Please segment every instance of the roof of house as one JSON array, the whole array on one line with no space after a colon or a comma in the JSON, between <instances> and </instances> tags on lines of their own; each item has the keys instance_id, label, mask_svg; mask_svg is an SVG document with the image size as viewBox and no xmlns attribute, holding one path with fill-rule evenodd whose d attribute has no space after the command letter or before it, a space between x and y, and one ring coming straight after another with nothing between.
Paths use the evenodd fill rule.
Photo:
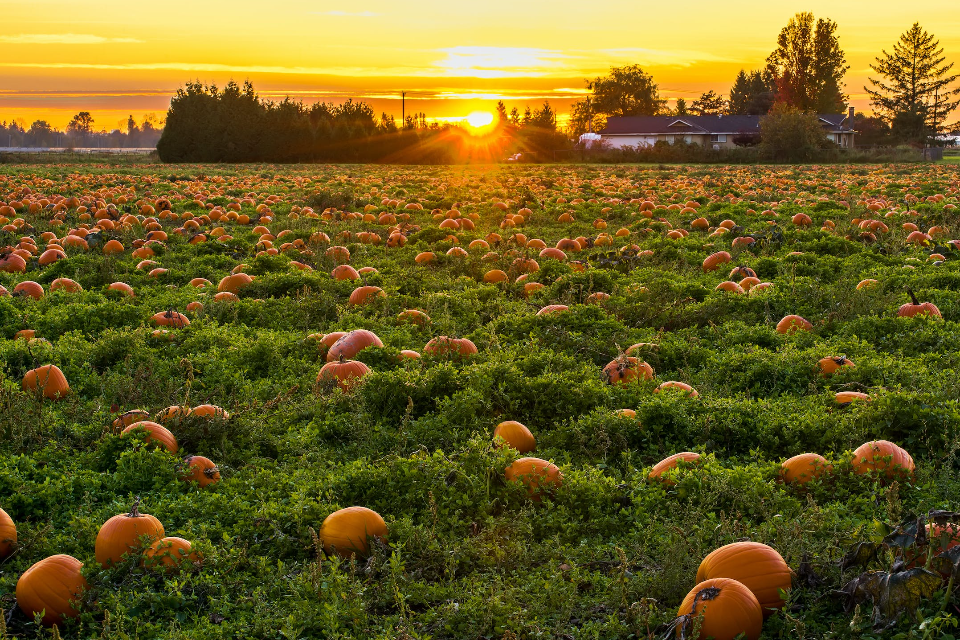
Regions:
<instances>
[{"instance_id":1,"label":"roof of house","mask_svg":"<svg viewBox=\"0 0 960 640\"><path fill-rule=\"evenodd\" d=\"M607 119L606 127L599 133L606 135L675 134L680 133L707 134L730 134L759 132L761 115L708 115L704 116L684 115L682 116L655 116L611 117ZM847 121L847 114L817 114L825 126L829 127L831 132L853 132Z\"/></svg>"}]
</instances>

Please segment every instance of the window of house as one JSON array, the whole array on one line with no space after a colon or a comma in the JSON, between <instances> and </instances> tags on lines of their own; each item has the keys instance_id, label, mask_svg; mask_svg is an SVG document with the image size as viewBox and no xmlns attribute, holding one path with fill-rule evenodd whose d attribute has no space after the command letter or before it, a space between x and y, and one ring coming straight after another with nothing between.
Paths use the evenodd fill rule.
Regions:
<instances>
[{"instance_id":1,"label":"window of house","mask_svg":"<svg viewBox=\"0 0 960 640\"><path fill-rule=\"evenodd\" d=\"M726 134L711 134L711 142L716 143L725 143L727 138Z\"/></svg>"}]
</instances>

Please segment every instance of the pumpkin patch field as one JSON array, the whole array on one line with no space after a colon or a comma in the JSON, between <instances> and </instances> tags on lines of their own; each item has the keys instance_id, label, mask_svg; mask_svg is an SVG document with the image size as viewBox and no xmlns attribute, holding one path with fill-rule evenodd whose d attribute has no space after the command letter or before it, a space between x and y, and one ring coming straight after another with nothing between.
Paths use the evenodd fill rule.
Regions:
<instances>
[{"instance_id":1,"label":"pumpkin patch field","mask_svg":"<svg viewBox=\"0 0 960 640\"><path fill-rule=\"evenodd\" d=\"M4 167L0 194L0 638L255 639L345 638L560 639L641 638L960 638L960 167L944 165L722 167L529 165L496 167L80 165Z\"/></svg>"}]
</instances>

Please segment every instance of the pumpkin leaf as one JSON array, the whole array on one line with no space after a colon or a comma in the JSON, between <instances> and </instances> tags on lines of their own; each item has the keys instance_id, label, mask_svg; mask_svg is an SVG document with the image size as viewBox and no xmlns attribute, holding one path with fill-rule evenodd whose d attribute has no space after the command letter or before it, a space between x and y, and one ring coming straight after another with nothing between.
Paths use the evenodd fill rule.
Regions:
<instances>
[{"instance_id":1,"label":"pumpkin leaf","mask_svg":"<svg viewBox=\"0 0 960 640\"><path fill-rule=\"evenodd\" d=\"M960 577L960 545L949 548L933 558L931 562L931 568L943 575L952 575L955 579ZM934 544L939 544L935 540Z\"/></svg>"},{"instance_id":2,"label":"pumpkin leaf","mask_svg":"<svg viewBox=\"0 0 960 640\"><path fill-rule=\"evenodd\" d=\"M921 599L932 596L942 585L942 577L923 568L913 568L897 572L897 564L892 572L870 571L862 574L852 580L836 593L845 599L845 608L849 612L857 605L869 601L873 604L872 622L875 628L888 628L894 625L904 613L914 611L919 607Z\"/></svg>"},{"instance_id":3,"label":"pumpkin leaf","mask_svg":"<svg viewBox=\"0 0 960 640\"><path fill-rule=\"evenodd\" d=\"M859 542L852 546L841 561L840 568L843 570L855 566L863 567L875 558L882 545L878 543L870 542Z\"/></svg>"}]
</instances>

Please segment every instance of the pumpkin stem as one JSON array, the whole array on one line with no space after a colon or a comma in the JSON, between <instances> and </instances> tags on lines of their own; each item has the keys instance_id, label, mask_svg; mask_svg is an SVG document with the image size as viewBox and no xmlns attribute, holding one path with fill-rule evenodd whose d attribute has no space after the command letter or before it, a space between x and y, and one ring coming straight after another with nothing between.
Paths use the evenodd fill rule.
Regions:
<instances>
[{"instance_id":1,"label":"pumpkin stem","mask_svg":"<svg viewBox=\"0 0 960 640\"><path fill-rule=\"evenodd\" d=\"M218 472L219 474L219 469L215 466L214 467L206 469L203 472L206 477L212 479Z\"/></svg>"},{"instance_id":2,"label":"pumpkin stem","mask_svg":"<svg viewBox=\"0 0 960 640\"><path fill-rule=\"evenodd\" d=\"M907 286L905 288L907 292L911 298L913 306L914 305L918 305L920 304L918 300L911 287Z\"/></svg>"},{"instance_id":3,"label":"pumpkin stem","mask_svg":"<svg viewBox=\"0 0 960 640\"><path fill-rule=\"evenodd\" d=\"M341 352L339 355L339 363L342 364L346 361L345 360L343 353Z\"/></svg>"},{"instance_id":4,"label":"pumpkin stem","mask_svg":"<svg viewBox=\"0 0 960 640\"><path fill-rule=\"evenodd\" d=\"M140 502L141 500L139 494L135 499L128 516L132 518L142 517L139 511Z\"/></svg>"}]
</instances>

